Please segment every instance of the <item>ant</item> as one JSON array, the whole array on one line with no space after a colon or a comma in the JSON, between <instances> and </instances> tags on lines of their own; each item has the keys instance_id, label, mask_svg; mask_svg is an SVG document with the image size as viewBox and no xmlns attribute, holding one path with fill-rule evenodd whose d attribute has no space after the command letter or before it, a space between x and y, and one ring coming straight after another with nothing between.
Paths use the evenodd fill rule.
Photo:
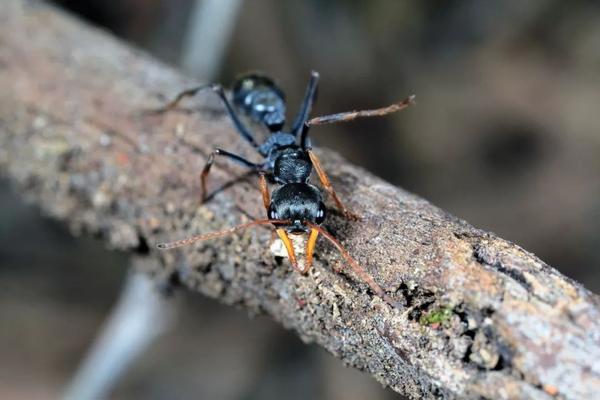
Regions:
<instances>
[{"instance_id":1,"label":"ant","mask_svg":"<svg viewBox=\"0 0 600 400\"><path fill-rule=\"evenodd\" d=\"M337 207L347 218L359 219L345 207L335 192L318 158L311 148L308 132L311 126L351 120L358 118L384 115L401 110L414 102L414 95L387 107L372 110L354 111L309 119L312 106L316 98L319 73L312 71L301 107L290 129L284 131L286 107L284 92L269 78L259 74L248 74L235 81L232 91L233 105L229 101L222 86L218 84L204 85L185 90L156 112L161 113L174 109L184 98L192 96L203 90L211 90L220 97L239 135L263 157L264 162L254 163L240 156L219 148L211 153L201 174L201 190L202 202L206 200L206 180L217 155L224 157L259 174L259 186L268 219L256 220L224 230L157 245L159 249L165 250L228 235L240 230L259 225L274 225L277 234L285 248L293 269L305 275L311 268L316 241L320 234L333 244L356 274L381 298L393 306L393 301L375 281L350 255L340 242L320 225L325 221L327 212L321 191L309 182L311 173L314 168L326 192L331 196ZM251 130L247 128L237 114L234 105L255 122L266 127L271 134L263 144L257 143ZM293 243L289 235L308 235L305 250L304 267L299 266ZM268 187L267 176L271 183L278 185L271 194Z\"/></svg>"}]
</instances>

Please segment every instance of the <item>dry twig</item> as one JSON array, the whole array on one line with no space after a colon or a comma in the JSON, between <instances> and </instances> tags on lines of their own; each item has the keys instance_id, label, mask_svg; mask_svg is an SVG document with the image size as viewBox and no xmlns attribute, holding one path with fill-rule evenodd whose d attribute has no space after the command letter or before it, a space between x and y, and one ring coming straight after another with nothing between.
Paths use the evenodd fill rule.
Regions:
<instances>
[{"instance_id":1,"label":"dry twig","mask_svg":"<svg viewBox=\"0 0 600 400\"><path fill-rule=\"evenodd\" d=\"M100 232L111 246L131 250L159 260L161 267L149 272L163 276L177 272L185 286L227 303L243 306L253 312L265 312L306 340L316 342L347 363L368 371L395 390L415 398L546 398L591 399L600 392L600 305L598 298L521 248L455 218L419 198L390 185L322 150L324 165L347 204L364 217L360 223L347 223L342 217L332 217L327 225L402 308L392 309L349 272L345 275L331 271L340 258L323 241L312 274L306 277L293 272L286 262L279 265L265 248L269 240L269 231L259 228L222 241L208 242L167 253L154 250L155 243L230 226L245 219L240 210L261 217L260 197L253 177L219 193L206 206L198 206L198 174L213 146L226 145L230 150L243 151L226 117L214 113L220 104L208 94L191 103L201 110L196 113L173 112L163 116L144 115L139 111L160 105L157 92L170 96L192 84L162 65L107 36L44 5L32 1L4 0L0 12L0 168L23 192L49 214L67 222L77 231ZM240 175L239 169L222 165L210 178L214 188Z\"/></svg>"}]
</instances>

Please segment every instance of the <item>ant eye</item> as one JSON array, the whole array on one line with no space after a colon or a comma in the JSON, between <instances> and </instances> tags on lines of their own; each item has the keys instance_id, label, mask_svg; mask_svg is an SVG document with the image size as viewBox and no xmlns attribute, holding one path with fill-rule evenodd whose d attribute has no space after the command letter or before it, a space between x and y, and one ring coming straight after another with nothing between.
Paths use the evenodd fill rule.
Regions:
<instances>
[{"instance_id":1,"label":"ant eye","mask_svg":"<svg viewBox=\"0 0 600 400\"><path fill-rule=\"evenodd\" d=\"M325 220L326 214L326 210L325 206L323 202L320 202L318 210L316 214L315 222L318 224L320 224Z\"/></svg>"},{"instance_id":2,"label":"ant eye","mask_svg":"<svg viewBox=\"0 0 600 400\"><path fill-rule=\"evenodd\" d=\"M278 215L276 211L272 208L270 208L269 211L269 218L272 219L278 219Z\"/></svg>"}]
</instances>

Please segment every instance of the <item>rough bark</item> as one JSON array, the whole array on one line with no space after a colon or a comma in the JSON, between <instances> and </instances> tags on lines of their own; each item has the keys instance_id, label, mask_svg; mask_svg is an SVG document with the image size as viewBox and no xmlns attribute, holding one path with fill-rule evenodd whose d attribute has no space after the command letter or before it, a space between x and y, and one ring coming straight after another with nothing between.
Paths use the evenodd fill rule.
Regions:
<instances>
[{"instance_id":1,"label":"rough bark","mask_svg":"<svg viewBox=\"0 0 600 400\"><path fill-rule=\"evenodd\" d=\"M314 270L306 277L292 271L286 260L278 260L268 251L269 230L261 228L171 252L155 251L155 243L225 227L263 214L256 177L244 176L240 169L220 162L210 177L211 188L226 186L205 205L198 205L198 173L213 145L247 153L212 94L201 95L189 104L195 112L174 112L161 116L142 115L142 111L162 104L159 94L169 97L192 83L175 72L105 34L40 3L21 0L3 0L0 11L0 167L24 195L50 215L68 223L76 233L89 232L101 235L111 247L131 251L160 262L150 272L161 278L177 276L185 286L223 302L267 314L308 341L317 343L348 364L368 371L380 382L412 398L474 398L591 399L600 392L600 303L598 297L516 245L476 228L348 163L330 151L318 151L346 205L363 217L362 222L348 222L334 213L326 225L400 305L396 310L374 295L350 272L336 273L333 269L342 265L338 254L324 242L320 243Z\"/></svg>"}]
</instances>

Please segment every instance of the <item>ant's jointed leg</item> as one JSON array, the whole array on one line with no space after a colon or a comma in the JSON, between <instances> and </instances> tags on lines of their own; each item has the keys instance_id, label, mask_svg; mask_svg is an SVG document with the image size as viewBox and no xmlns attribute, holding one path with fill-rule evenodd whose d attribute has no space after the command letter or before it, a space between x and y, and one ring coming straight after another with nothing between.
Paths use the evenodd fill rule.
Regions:
<instances>
[{"instance_id":1,"label":"ant's jointed leg","mask_svg":"<svg viewBox=\"0 0 600 400\"><path fill-rule=\"evenodd\" d=\"M300 111L299 111L293 124L291 130L291 134L297 137L304 128L304 125L308 118L310 114L312 106L316 96L319 77L319 75L316 71L312 71L311 75L305 94Z\"/></svg>"},{"instance_id":2,"label":"ant's jointed leg","mask_svg":"<svg viewBox=\"0 0 600 400\"><path fill-rule=\"evenodd\" d=\"M226 96L224 90L220 84L210 84L206 85L200 86L186 90L180 93L171 101L164 106L154 111L154 113L164 113L173 110L184 98L193 96L202 91L206 90L210 90L217 94L224 104L228 114L235 126L237 131L253 148L258 149L259 146L253 136L251 132L241 121Z\"/></svg>"},{"instance_id":3,"label":"ant's jointed leg","mask_svg":"<svg viewBox=\"0 0 600 400\"><path fill-rule=\"evenodd\" d=\"M247 160L242 157L224 150L217 148L210 154L204 167L201 174L201 202L203 203L206 199L207 195L206 182L207 177L214 162L215 156L223 156L242 166L255 170L258 170L262 168L262 165L256 164L251 162Z\"/></svg>"},{"instance_id":4,"label":"ant's jointed leg","mask_svg":"<svg viewBox=\"0 0 600 400\"><path fill-rule=\"evenodd\" d=\"M329 179L321 165L320 161L314 152L310 148L307 151L313 165L324 188L331 196L336 204L337 208L349 219L357 220L361 218L347 209L343 204L339 198L334 190L332 185Z\"/></svg>"},{"instance_id":5,"label":"ant's jointed leg","mask_svg":"<svg viewBox=\"0 0 600 400\"><path fill-rule=\"evenodd\" d=\"M185 98L195 96L198 92L206 90L211 88L213 84L207 84L209 85L204 85L188 89L181 92L172 100L164 105L164 106L159 108L152 111L153 114L159 114L167 112L172 110L176 108L179 103Z\"/></svg>"},{"instance_id":6,"label":"ant's jointed leg","mask_svg":"<svg viewBox=\"0 0 600 400\"><path fill-rule=\"evenodd\" d=\"M415 96L412 95L401 101L385 107L369 110L362 110L346 112L318 117L313 118L306 122L307 127L326 124L351 121L358 118L365 117L370 117L383 116L400 111L414 103Z\"/></svg>"}]
</instances>

